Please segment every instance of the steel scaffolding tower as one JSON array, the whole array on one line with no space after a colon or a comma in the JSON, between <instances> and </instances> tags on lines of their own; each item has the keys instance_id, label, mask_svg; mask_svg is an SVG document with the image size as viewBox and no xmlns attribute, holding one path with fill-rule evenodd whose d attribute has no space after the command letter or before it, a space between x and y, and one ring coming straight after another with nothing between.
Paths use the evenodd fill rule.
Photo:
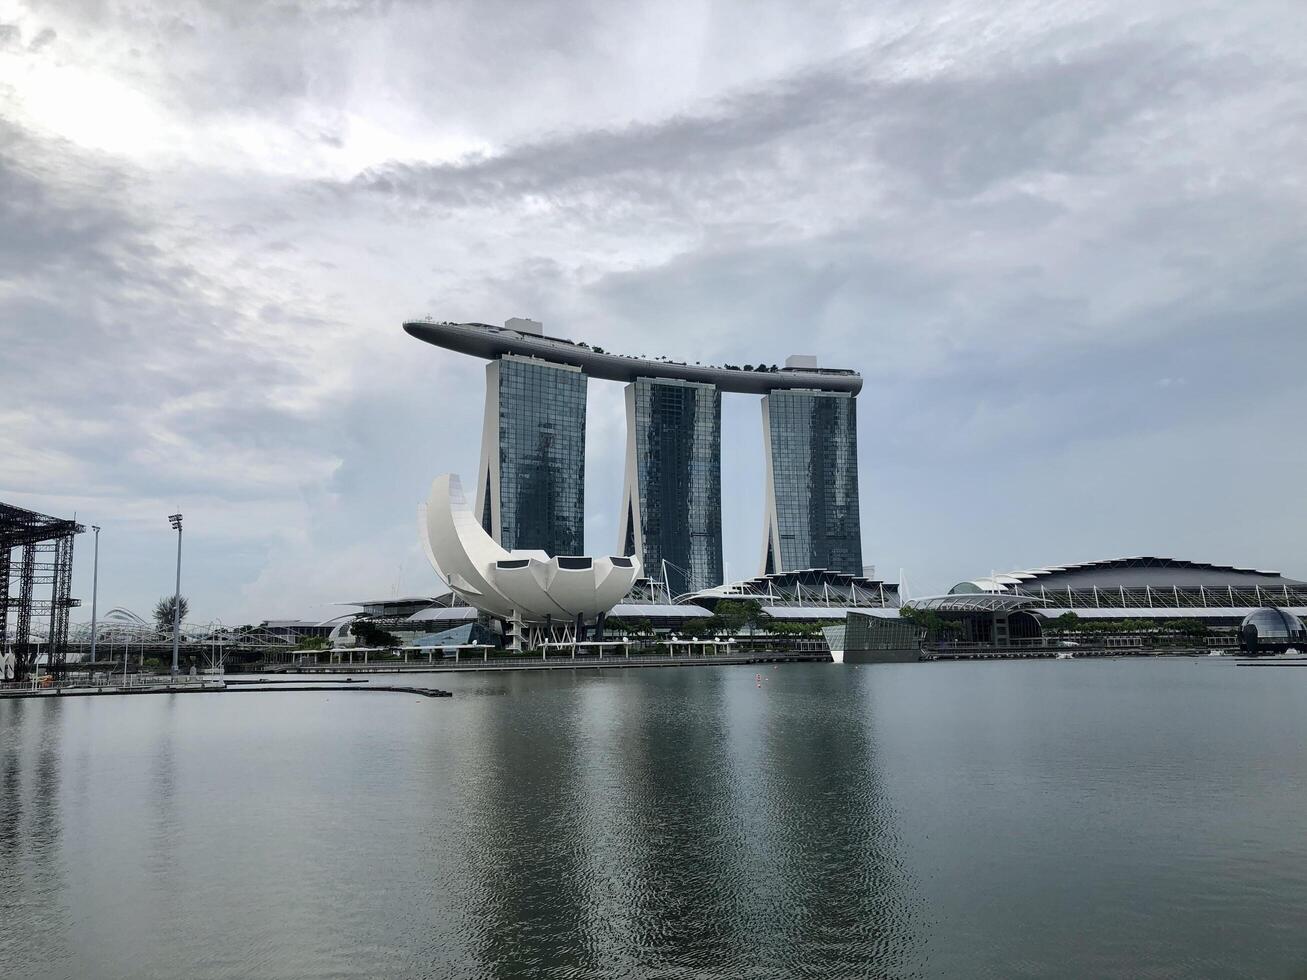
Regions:
<instances>
[{"instance_id":1,"label":"steel scaffolding tower","mask_svg":"<svg viewBox=\"0 0 1307 980\"><path fill-rule=\"evenodd\" d=\"M32 617L49 623L44 640L50 667L60 667L66 658L69 609L80 604L79 600L70 598L74 536L86 528L74 521L52 517L0 502L0 636L17 657L18 677L25 677L35 663L41 648L41 638L32 636ZM36 599L37 586L49 586L48 599ZM9 622L11 608L15 611L12 633Z\"/></svg>"}]
</instances>

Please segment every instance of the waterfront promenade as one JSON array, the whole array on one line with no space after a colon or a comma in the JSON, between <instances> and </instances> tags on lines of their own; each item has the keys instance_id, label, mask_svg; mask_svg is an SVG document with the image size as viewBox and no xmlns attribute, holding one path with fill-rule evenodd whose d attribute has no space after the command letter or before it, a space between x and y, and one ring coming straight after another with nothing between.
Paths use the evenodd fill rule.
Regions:
<instances>
[{"instance_id":1,"label":"waterfront promenade","mask_svg":"<svg viewBox=\"0 0 1307 980\"><path fill-rule=\"evenodd\" d=\"M663 654L647 653L628 655L531 656L513 657L470 655L452 658L406 661L390 659L350 663L312 664L276 664L252 667L254 673L331 674L494 671L513 670L525 671L564 670L581 668L612 669L651 667L715 666L787 663L830 662L830 655L825 649L795 651L736 651L718 654Z\"/></svg>"},{"instance_id":2,"label":"waterfront promenade","mask_svg":"<svg viewBox=\"0 0 1307 980\"><path fill-rule=\"evenodd\" d=\"M659 667L722 666L818 662L830 662L830 656L822 649L783 652L762 650L707 654L680 653L610 655L491 657L486 653L468 658L402 661L392 658L354 663L250 665L233 669L233 675L248 673L249 677L229 680L222 674L181 675L177 676L101 671L68 671L57 680L47 675L41 682L25 681L0 684L0 699L21 699L179 693L331 690L353 689L444 696L447 692L430 693L433 689L368 684L366 680L352 681L352 675L361 675L612 669Z\"/></svg>"}]
</instances>

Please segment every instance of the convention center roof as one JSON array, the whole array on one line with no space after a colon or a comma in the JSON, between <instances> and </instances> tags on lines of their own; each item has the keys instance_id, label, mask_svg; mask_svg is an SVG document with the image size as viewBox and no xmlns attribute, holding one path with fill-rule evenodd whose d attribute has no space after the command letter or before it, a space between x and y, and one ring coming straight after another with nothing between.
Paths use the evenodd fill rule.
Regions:
<instances>
[{"instance_id":1,"label":"convention center roof","mask_svg":"<svg viewBox=\"0 0 1307 980\"><path fill-rule=\"evenodd\" d=\"M1053 565L994 574L959 583L951 589L951 593L1027 591L1074 589L1153 588L1239 588L1256 587L1267 588L1302 586L1301 582L1283 577L1280 572L1154 556L1137 556L1104 560Z\"/></svg>"}]
</instances>

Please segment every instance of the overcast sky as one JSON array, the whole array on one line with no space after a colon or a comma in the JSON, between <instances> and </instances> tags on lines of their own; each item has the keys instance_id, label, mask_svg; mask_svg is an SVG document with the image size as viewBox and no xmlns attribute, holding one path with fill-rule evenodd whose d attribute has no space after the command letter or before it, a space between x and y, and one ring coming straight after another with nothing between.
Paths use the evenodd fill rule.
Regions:
<instances>
[{"instance_id":1,"label":"overcast sky","mask_svg":"<svg viewBox=\"0 0 1307 980\"><path fill-rule=\"evenodd\" d=\"M878 2L366 2L0 2L0 500L101 524L101 607L147 608L172 587L171 511L186 514L184 585L196 621L329 616L335 601L438 589L416 541L415 506L439 472L476 473L485 364L411 340L399 324L415 316L490 322L532 315L551 333L617 350L708 362L779 362L795 351L864 373L859 444L864 557L918 596L992 570L1146 553L1274 568L1307 579L1303 377L1307 364L1307 24L1301 0L882 0ZM761 423L756 397L723 398L725 555L732 578L758 571L762 523ZM596 553L615 549L624 433L620 385L590 382L586 545ZM90 536L79 538L74 592L90 601Z\"/></svg>"}]
</instances>

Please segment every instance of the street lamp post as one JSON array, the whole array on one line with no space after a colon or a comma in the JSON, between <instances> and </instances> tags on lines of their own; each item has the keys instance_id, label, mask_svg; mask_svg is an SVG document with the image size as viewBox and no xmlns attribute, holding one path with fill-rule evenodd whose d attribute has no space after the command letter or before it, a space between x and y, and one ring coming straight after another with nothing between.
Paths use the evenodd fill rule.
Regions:
<instances>
[{"instance_id":1,"label":"street lamp post","mask_svg":"<svg viewBox=\"0 0 1307 980\"><path fill-rule=\"evenodd\" d=\"M95 534L94 543L92 614L91 632L90 660L93 665L96 661L97 639L97 609L98 587L98 540L101 527L93 525L92 528Z\"/></svg>"},{"instance_id":2,"label":"street lamp post","mask_svg":"<svg viewBox=\"0 0 1307 980\"><path fill-rule=\"evenodd\" d=\"M179 631L180 625L180 574L182 531L182 516L179 512L168 517L171 526L178 532L177 547L176 580L174 604L173 641L171 675L174 680L178 673Z\"/></svg>"}]
</instances>

